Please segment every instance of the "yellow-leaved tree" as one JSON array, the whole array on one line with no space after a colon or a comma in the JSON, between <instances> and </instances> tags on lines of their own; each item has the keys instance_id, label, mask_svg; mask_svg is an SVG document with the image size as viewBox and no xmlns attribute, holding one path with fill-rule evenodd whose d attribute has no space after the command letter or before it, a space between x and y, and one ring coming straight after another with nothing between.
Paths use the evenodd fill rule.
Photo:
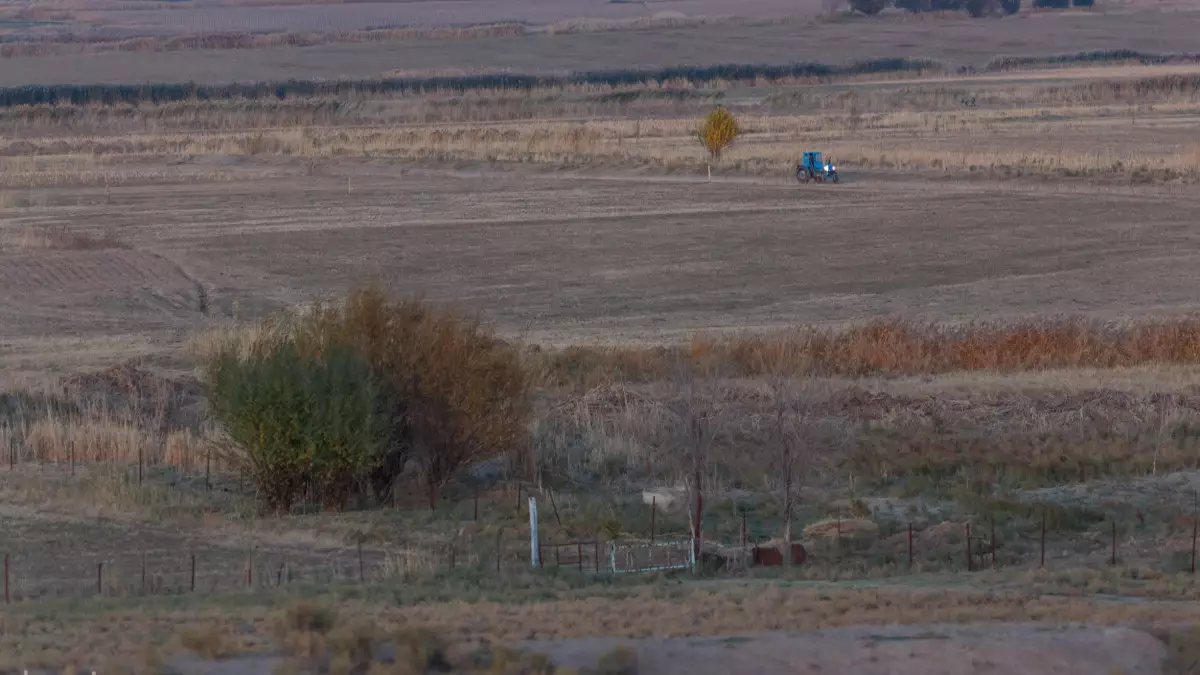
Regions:
<instances>
[{"instance_id":1,"label":"yellow-leaved tree","mask_svg":"<svg viewBox=\"0 0 1200 675\"><path fill-rule=\"evenodd\" d=\"M708 113L702 123L698 132L698 138L709 154L708 171L708 176L711 180L711 174L712 162L719 161L723 152L728 149L741 134L741 130L736 119L733 114L723 107L718 106Z\"/></svg>"}]
</instances>

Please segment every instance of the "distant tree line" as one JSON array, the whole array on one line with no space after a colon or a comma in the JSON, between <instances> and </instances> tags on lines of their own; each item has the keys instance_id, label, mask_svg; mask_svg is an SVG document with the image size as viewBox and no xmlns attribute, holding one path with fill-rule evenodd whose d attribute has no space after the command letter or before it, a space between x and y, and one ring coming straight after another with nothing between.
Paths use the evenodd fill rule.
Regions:
<instances>
[{"instance_id":1,"label":"distant tree line","mask_svg":"<svg viewBox=\"0 0 1200 675\"><path fill-rule=\"evenodd\" d=\"M891 6L913 13L934 12L949 12L962 11L974 17L1017 14L1021 8L1022 0L848 0L849 5L853 10L866 15L876 15ZM1049 8L1090 7L1094 5L1094 0L1033 0L1033 8Z\"/></svg>"},{"instance_id":2,"label":"distant tree line","mask_svg":"<svg viewBox=\"0 0 1200 675\"><path fill-rule=\"evenodd\" d=\"M442 91L456 92L499 89L526 90L548 87L587 84L624 86L684 81L699 83L718 80L731 81L753 81L757 79L812 78L830 78L877 73L924 71L941 68L941 64L923 59L884 58L837 65L808 62L796 62L784 65L750 64L721 64L709 66L682 66L651 69L580 72L563 76L520 75L507 73L432 77L359 80L291 80L275 82L205 85L194 83L51 85L33 85L0 89L0 107L66 104L78 105L155 104L192 100L249 100L328 97L339 98Z\"/></svg>"}]
</instances>

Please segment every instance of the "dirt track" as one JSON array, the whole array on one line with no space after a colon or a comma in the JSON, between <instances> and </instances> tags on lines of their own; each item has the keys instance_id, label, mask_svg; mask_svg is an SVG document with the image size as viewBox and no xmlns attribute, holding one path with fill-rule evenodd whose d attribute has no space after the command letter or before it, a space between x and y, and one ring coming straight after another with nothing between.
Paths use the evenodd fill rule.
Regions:
<instances>
[{"instance_id":1,"label":"dirt track","mask_svg":"<svg viewBox=\"0 0 1200 675\"><path fill-rule=\"evenodd\" d=\"M776 673L852 673L856 675L971 675L987 673L1020 673L1024 675L1094 675L1098 673L1122 673L1126 675L1160 675L1166 652L1162 644L1148 634L1126 629L1038 624L980 624L849 628L797 635L771 634L716 638L676 638L637 640L594 638L524 643L520 646L547 654L558 665L578 669L594 667L606 653L621 644L637 652L637 671L659 675L768 675ZM280 663L279 657L248 657L212 663L193 658L176 659L174 666L178 675L265 675Z\"/></svg>"}]
</instances>

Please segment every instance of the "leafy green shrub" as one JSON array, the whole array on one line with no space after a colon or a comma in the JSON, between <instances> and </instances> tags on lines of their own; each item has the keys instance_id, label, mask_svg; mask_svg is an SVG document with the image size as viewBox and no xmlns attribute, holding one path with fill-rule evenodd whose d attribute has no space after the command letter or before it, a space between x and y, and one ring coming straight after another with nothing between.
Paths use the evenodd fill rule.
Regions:
<instances>
[{"instance_id":1,"label":"leafy green shrub","mask_svg":"<svg viewBox=\"0 0 1200 675\"><path fill-rule=\"evenodd\" d=\"M245 452L246 468L266 507L276 511L287 511L311 486L326 507L341 508L356 483L376 460L387 431L376 411L378 395L366 363L350 349L333 348L314 356L302 355L291 342L268 345L246 356L227 350L208 365L209 401L214 413L234 442Z\"/></svg>"},{"instance_id":2,"label":"leafy green shrub","mask_svg":"<svg viewBox=\"0 0 1200 675\"><path fill-rule=\"evenodd\" d=\"M386 502L410 455L411 439L408 408L417 374L416 354L413 348L417 329L429 311L420 301L393 302L377 287L354 290L344 302L316 305L298 317L291 326L291 334L301 352L312 355L320 354L338 346L350 349L364 359L378 386L379 409L388 431L387 440L367 479L378 502Z\"/></svg>"}]
</instances>

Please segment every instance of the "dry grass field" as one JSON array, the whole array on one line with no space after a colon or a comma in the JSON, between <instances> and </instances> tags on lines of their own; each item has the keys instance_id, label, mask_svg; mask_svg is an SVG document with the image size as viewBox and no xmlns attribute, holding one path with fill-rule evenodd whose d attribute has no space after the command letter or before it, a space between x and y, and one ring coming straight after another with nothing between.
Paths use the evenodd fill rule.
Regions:
<instances>
[{"instance_id":1,"label":"dry grass field","mask_svg":"<svg viewBox=\"0 0 1200 675\"><path fill-rule=\"evenodd\" d=\"M7 106L0 109L0 536L15 599L0 615L0 668L142 672L422 672L444 661L467 673L659 672L662 663L755 672L805 652L810 672L877 668L907 658L918 672L1095 672L1097 659L1120 673L1198 673L1194 565L1200 366L1196 215L1200 210L1200 68L1184 59L1148 67L1129 63L959 74L957 65L1102 47L1187 52L1198 13L1149 13L1131 5L977 22L949 18L771 21L775 6L747 4L748 21L670 28L205 51L67 53L4 58L0 84L254 79L503 68L545 71L699 62L822 61L907 55L936 58L949 68L936 73L697 80L267 98ZM519 349L519 364L534 386L528 445L448 486L432 511L415 488L382 507L329 512L306 502L284 516L263 512L205 398L205 362L230 343L250 348L270 332L260 319L367 283L476 315ZM61 10L155 35L248 30L238 22L338 13L348 30L443 10L439 3L193 3L77 3ZM703 576L604 574L608 541L634 545L687 530L691 518L679 504L643 504L642 489L669 490L694 469L705 487ZM772 450L785 431L801 450L803 479L793 527L810 560L788 569L746 567L744 543L782 540L785 518ZM444 4L534 23L581 17L638 18L657 4L538 5ZM733 111L744 132L711 169L694 132L714 104ZM526 495L538 495L545 543L584 542L553 553L563 568L530 573ZM820 150L839 167L841 184L797 185L792 170L805 150ZM1036 622L1034 626L950 629L938 623ZM502 650L503 644L534 648L562 667ZM1074 621L1135 630L1070 629ZM846 628L819 638L777 635Z\"/></svg>"}]
</instances>

